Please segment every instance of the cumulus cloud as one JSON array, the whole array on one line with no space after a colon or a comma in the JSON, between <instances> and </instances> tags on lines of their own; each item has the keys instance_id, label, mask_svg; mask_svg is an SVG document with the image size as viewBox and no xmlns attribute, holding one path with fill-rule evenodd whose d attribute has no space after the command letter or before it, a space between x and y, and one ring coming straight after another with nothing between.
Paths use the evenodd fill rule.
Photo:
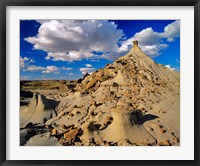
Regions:
<instances>
[{"instance_id":1,"label":"cumulus cloud","mask_svg":"<svg viewBox=\"0 0 200 166\"><path fill-rule=\"evenodd\" d=\"M173 41L180 36L180 21L178 20L173 22L165 27L162 32L156 32L153 28L149 27L138 32L128 39L125 40L123 30L117 29L117 24L111 21L103 20L37 20L38 23L40 23L40 27L36 36L25 38L25 40L33 45L33 49L42 50L47 52L46 60L61 61L70 61L68 62L76 61L84 59L91 59L100 55L101 55L101 58L105 58L110 60L114 60L121 56L125 55L132 47L132 40L138 40L140 48L142 49L144 53L151 57L155 57L160 55L165 48L169 47L168 43Z\"/></svg>"},{"instance_id":2,"label":"cumulus cloud","mask_svg":"<svg viewBox=\"0 0 200 166\"><path fill-rule=\"evenodd\" d=\"M29 63L30 62L31 63L35 63L35 60L34 59L30 59Z\"/></svg>"},{"instance_id":3,"label":"cumulus cloud","mask_svg":"<svg viewBox=\"0 0 200 166\"><path fill-rule=\"evenodd\" d=\"M85 67L87 68L80 68L80 70L82 73L83 74L89 73L90 74L95 71L95 68L91 68Z\"/></svg>"},{"instance_id":4,"label":"cumulus cloud","mask_svg":"<svg viewBox=\"0 0 200 166\"><path fill-rule=\"evenodd\" d=\"M56 74L60 74L61 71L69 71L73 69L74 68L67 67L69 68L63 67L59 68L55 66L51 65L53 66L45 66L47 67L32 65L28 65L30 66L25 66L23 69L23 71L27 71L32 72L41 71L41 73L46 74L52 73Z\"/></svg>"},{"instance_id":5,"label":"cumulus cloud","mask_svg":"<svg viewBox=\"0 0 200 166\"><path fill-rule=\"evenodd\" d=\"M55 66L47 66L45 70L42 71L42 73L48 73L46 74L51 73L59 74L58 70L60 70Z\"/></svg>"},{"instance_id":6,"label":"cumulus cloud","mask_svg":"<svg viewBox=\"0 0 200 166\"><path fill-rule=\"evenodd\" d=\"M50 60L50 59L54 61L67 61L71 62L77 60L77 61L82 59L85 58L89 58L93 56L94 55L88 52L79 50L81 51L80 52L76 51L72 51L67 53L63 53L55 52L57 53L49 52L48 52L47 56L45 58L46 60Z\"/></svg>"},{"instance_id":7,"label":"cumulus cloud","mask_svg":"<svg viewBox=\"0 0 200 166\"><path fill-rule=\"evenodd\" d=\"M47 60L62 61L69 61L80 60L85 58L89 58L94 56L94 52L100 52L104 53L118 50L118 43L124 35L123 31L118 29L116 23L105 20L37 20L41 25L36 36L32 37L25 38L25 42L26 41L33 44L33 48L39 50L43 50L48 53L46 58Z\"/></svg>"},{"instance_id":8,"label":"cumulus cloud","mask_svg":"<svg viewBox=\"0 0 200 166\"><path fill-rule=\"evenodd\" d=\"M150 27L149 27L137 33L132 37L122 42L121 46L120 46L116 52L112 52L108 54L103 54L103 56L102 57L110 60L114 60L121 56L126 54L131 49L132 45L132 41L137 40L139 41L139 45L143 52L147 55L151 57L156 57L160 55L162 51L168 47L168 44L163 42L162 40L165 39L169 42L173 42L175 38L181 37L180 36L180 21L175 21L165 27L163 31L164 32L159 32L153 31L155 30Z\"/></svg>"},{"instance_id":9,"label":"cumulus cloud","mask_svg":"<svg viewBox=\"0 0 200 166\"><path fill-rule=\"evenodd\" d=\"M31 63L34 63L36 61L32 58L24 57L23 59L20 55L20 68L26 68L24 67Z\"/></svg>"},{"instance_id":10,"label":"cumulus cloud","mask_svg":"<svg viewBox=\"0 0 200 166\"><path fill-rule=\"evenodd\" d=\"M168 47L168 45L166 44L156 43L158 44L148 45L142 46L142 48L143 52L144 52L149 56L151 57L155 57L161 54L161 52L160 51Z\"/></svg>"},{"instance_id":11,"label":"cumulus cloud","mask_svg":"<svg viewBox=\"0 0 200 166\"><path fill-rule=\"evenodd\" d=\"M178 20L168 25L164 28L164 33L161 34L161 37L163 34L163 37L167 38L167 41L171 42L175 40L173 39L180 36L180 21Z\"/></svg>"}]
</instances>

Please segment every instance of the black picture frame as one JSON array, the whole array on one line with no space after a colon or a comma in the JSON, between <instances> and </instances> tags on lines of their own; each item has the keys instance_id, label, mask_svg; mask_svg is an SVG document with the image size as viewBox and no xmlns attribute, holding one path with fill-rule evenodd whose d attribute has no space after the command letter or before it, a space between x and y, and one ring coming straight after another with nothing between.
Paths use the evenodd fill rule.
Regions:
<instances>
[{"instance_id":1,"label":"black picture frame","mask_svg":"<svg viewBox=\"0 0 200 166\"><path fill-rule=\"evenodd\" d=\"M200 89L199 88L199 80L200 66L199 68L200 60L199 56L200 50L199 44L200 34L199 30L200 28L200 4L199 0L108 0L94 0L96 1L88 0L0 0L0 22L1 28L0 34L1 38L0 43L0 48L1 52L0 57L0 105L0 163L2 166L9 165L17 165L15 166L28 165L32 166L35 165L69 165L106 165L163 165L187 165L193 166L200 165L199 158L199 152L200 146L199 142L200 134L199 129L200 121L199 123L200 115L198 112L200 103L199 100L198 102ZM194 153L194 160L154 160L150 161L144 160L145 161L137 160L108 160L110 161L102 160L80 160L74 161L70 160L66 161L53 160L7 160L6 157L6 93L6 35L6 6L194 6L194 48L195 52L194 61L194 83L195 91L194 98L194 104L195 108L194 113L195 113L194 122L194 136L195 140Z\"/></svg>"}]
</instances>

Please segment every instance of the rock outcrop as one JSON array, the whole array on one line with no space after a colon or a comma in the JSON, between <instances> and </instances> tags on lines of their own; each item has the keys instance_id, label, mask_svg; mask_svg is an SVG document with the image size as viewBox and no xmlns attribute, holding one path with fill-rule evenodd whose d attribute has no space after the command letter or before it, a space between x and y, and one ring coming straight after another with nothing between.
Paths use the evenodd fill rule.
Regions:
<instances>
[{"instance_id":1,"label":"rock outcrop","mask_svg":"<svg viewBox=\"0 0 200 166\"><path fill-rule=\"evenodd\" d=\"M52 100L47 99L45 96L38 94L34 93L32 98L28 106L23 106L21 107L20 118L20 127L22 128L26 126L26 125L30 123L35 124L43 124L48 120L56 116L57 114L55 110L55 109L59 102Z\"/></svg>"},{"instance_id":2,"label":"rock outcrop","mask_svg":"<svg viewBox=\"0 0 200 166\"><path fill-rule=\"evenodd\" d=\"M53 128L57 133L51 136L56 138L59 143L63 145L98 145L102 146L123 145L127 146L144 145L179 145L180 133L179 134L180 126L180 76L179 72L173 71L162 65L156 63L142 52L138 45L138 41L133 41L133 47L127 55L119 58L113 63L108 65L104 68L96 71L90 75L86 75L81 81L78 81L74 91L70 92L68 96L62 98L57 106L51 104L44 96L36 95L35 94L28 107L21 110L21 124L34 123L44 124Z\"/></svg>"}]
</instances>

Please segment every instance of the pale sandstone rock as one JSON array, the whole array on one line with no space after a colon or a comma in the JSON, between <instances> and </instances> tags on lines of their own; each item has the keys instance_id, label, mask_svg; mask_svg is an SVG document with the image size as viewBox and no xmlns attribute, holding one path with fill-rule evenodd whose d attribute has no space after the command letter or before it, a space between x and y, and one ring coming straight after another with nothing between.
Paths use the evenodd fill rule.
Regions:
<instances>
[{"instance_id":1,"label":"pale sandstone rock","mask_svg":"<svg viewBox=\"0 0 200 166\"><path fill-rule=\"evenodd\" d=\"M119 58L112 64L107 65L105 69L100 69L90 75L85 76L77 85L74 91L69 92L61 98L59 96L59 103L54 110L48 106L48 112L45 111L47 106L51 105L46 98L39 97L39 107L34 96L28 107L21 107L20 121L22 126L31 122L49 125L54 125L54 129L56 130L55 137L60 136L59 142L63 145L74 145L79 146L83 145L90 146L133 146L137 145L144 146L153 145L178 146L180 141L180 74L156 63L142 52L137 41L133 41L134 46L127 55ZM80 139L78 143L75 138Z\"/></svg>"}]
</instances>

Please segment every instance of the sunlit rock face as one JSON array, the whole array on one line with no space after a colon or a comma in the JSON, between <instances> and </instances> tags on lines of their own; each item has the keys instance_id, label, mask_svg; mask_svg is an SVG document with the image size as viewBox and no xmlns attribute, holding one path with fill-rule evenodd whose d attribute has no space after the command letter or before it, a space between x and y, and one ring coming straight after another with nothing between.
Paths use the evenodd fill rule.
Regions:
<instances>
[{"instance_id":1,"label":"sunlit rock face","mask_svg":"<svg viewBox=\"0 0 200 166\"><path fill-rule=\"evenodd\" d=\"M38 94L34 95L29 105L22 108L20 118L21 126L26 127L27 124L36 124L40 126L45 126L49 135L49 139L53 138L57 141L56 145L71 145L80 146L84 145L95 146L138 146L136 145L144 146L151 145L156 146L163 145L168 146L175 145L179 145L180 133L180 76L179 72L173 71L162 65L158 64L142 52L137 41L133 41L133 46L129 53L119 58L111 64L106 65L106 67L98 70L91 74L87 74L83 79L77 81L75 87L64 96L53 100L48 99ZM28 141L28 145L32 144ZM54 146L55 141L52 141Z\"/></svg>"}]
</instances>

